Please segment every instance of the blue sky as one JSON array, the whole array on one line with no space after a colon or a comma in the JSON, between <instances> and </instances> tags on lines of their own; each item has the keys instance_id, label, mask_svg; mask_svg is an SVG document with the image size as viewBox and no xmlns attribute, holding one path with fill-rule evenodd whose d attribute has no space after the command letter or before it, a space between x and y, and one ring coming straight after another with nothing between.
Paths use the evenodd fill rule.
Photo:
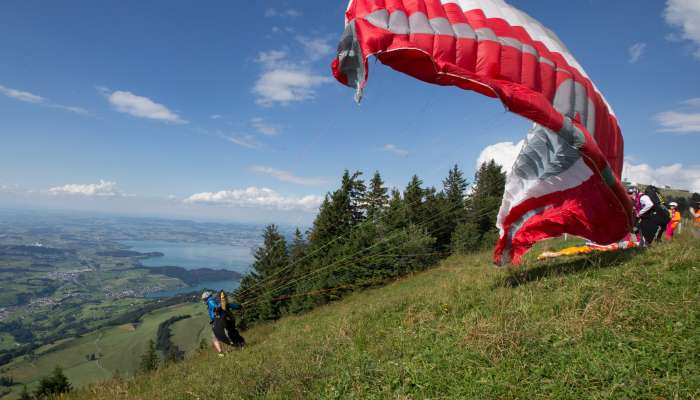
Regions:
<instances>
[{"instance_id":1,"label":"blue sky","mask_svg":"<svg viewBox=\"0 0 700 400\"><path fill-rule=\"evenodd\" d=\"M505 112L498 102L466 91L428 85L372 62L368 89L362 105L354 104L352 91L332 80L329 65L342 28L346 1L312 0L304 1L114 2L9 0L0 5L0 207L71 208L137 214L305 224L311 221L320 198L335 186L344 169L381 172L389 185L403 186L415 172L430 185L437 185L455 162L471 176L479 158L495 157L507 165L530 123ZM700 130L700 5L696 0L640 1L587 0L574 3L550 0L511 0L513 4L537 18L560 36L612 105L620 121L626 141L627 177L639 182L665 184L700 191L700 164L697 146Z\"/></svg>"}]
</instances>

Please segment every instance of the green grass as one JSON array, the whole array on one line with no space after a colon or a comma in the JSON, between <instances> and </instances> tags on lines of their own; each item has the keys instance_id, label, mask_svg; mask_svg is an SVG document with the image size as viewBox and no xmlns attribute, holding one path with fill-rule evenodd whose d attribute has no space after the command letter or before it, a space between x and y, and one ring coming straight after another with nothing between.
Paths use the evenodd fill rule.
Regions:
<instances>
[{"instance_id":1,"label":"green grass","mask_svg":"<svg viewBox=\"0 0 700 400\"><path fill-rule=\"evenodd\" d=\"M191 331L197 329L204 331L209 326L203 305L189 303L160 309L145 316L138 325L125 325L100 330L76 339L68 340L38 349L35 361L23 357L3 367L7 372L2 373L12 376L17 381L28 385L32 389L41 377L49 375L55 366L60 365L72 384L77 387L111 378L117 371L121 375L129 376L137 370L140 359L140 355L144 353L149 340L155 340L158 325L165 320L176 315L190 314L194 317L188 320ZM190 353L200 344L198 340L182 340L177 344ZM85 356L92 353L99 353L103 354L99 361L89 361ZM16 391L21 390L21 386L15 386Z\"/></svg>"},{"instance_id":2,"label":"green grass","mask_svg":"<svg viewBox=\"0 0 700 400\"><path fill-rule=\"evenodd\" d=\"M671 244L663 244L644 252L636 251L535 263L513 270L492 268L487 254L450 258L435 269L403 279L388 286L352 294L344 300L301 315L257 326L244 334L250 345L220 360L209 352L147 375L109 381L72 394L71 399L224 399L247 398L294 399L535 399L556 398L579 399L700 399L700 243L686 236Z\"/></svg>"},{"instance_id":3,"label":"green grass","mask_svg":"<svg viewBox=\"0 0 700 400\"><path fill-rule=\"evenodd\" d=\"M7 350L16 347L16 342L13 337L12 335L5 333L0 333L0 350Z\"/></svg>"}]
</instances>

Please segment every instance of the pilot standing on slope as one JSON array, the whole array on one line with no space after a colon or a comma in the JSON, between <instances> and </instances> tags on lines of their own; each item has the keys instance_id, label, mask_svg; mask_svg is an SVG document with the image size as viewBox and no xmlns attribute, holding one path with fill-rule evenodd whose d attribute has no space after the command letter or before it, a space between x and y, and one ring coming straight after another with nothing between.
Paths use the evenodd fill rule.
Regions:
<instances>
[{"instance_id":1,"label":"pilot standing on slope","mask_svg":"<svg viewBox=\"0 0 700 400\"><path fill-rule=\"evenodd\" d=\"M230 311L241 309L240 304L230 303L226 303L226 309L223 309L221 304L210 292L206 291L201 294L201 300L207 304L208 312L213 333L212 339L213 345L220 357L224 357L222 343L238 347L242 347L246 343L235 328L234 318Z\"/></svg>"}]
</instances>

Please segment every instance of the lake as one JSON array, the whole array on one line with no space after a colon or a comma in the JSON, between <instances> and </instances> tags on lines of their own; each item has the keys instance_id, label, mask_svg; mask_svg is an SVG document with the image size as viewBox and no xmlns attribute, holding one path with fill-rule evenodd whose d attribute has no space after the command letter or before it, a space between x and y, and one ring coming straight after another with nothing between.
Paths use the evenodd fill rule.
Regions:
<instances>
[{"instance_id":1,"label":"lake","mask_svg":"<svg viewBox=\"0 0 700 400\"><path fill-rule=\"evenodd\" d=\"M163 257L154 257L141 260L141 264L147 267L175 266L187 269L208 268L229 270L244 273L248 271L253 261L252 248L244 246L182 242L174 242L150 240L142 240L140 241L120 241L121 244L127 246L130 250L143 253L156 252L164 253ZM151 293L146 297L168 297L178 294L201 290L205 288L230 291L238 287L238 281L227 280L219 282L203 282L189 287L172 290Z\"/></svg>"},{"instance_id":2,"label":"lake","mask_svg":"<svg viewBox=\"0 0 700 400\"><path fill-rule=\"evenodd\" d=\"M164 257L155 257L142 260L142 264L149 267L166 266L176 266L188 269L206 268L230 270L242 273L247 272L253 261L252 248L241 246L197 243L187 242L175 242L149 240L120 242L131 250L143 253L156 252L164 253Z\"/></svg>"}]
</instances>

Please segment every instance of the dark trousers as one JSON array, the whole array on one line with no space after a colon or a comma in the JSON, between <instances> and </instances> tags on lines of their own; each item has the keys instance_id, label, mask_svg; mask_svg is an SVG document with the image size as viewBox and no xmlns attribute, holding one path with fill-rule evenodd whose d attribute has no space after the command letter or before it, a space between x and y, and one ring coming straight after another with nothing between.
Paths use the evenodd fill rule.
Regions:
<instances>
[{"instance_id":1,"label":"dark trousers","mask_svg":"<svg viewBox=\"0 0 700 400\"><path fill-rule=\"evenodd\" d=\"M235 326L235 321L232 316L226 316L218 317L214 320L212 328L214 335L219 341L237 347L242 347L245 343L245 341L238 331Z\"/></svg>"},{"instance_id":2,"label":"dark trousers","mask_svg":"<svg viewBox=\"0 0 700 400\"><path fill-rule=\"evenodd\" d=\"M665 224L662 224L655 215L654 215L647 218L643 218L640 223L639 227L642 235L647 245L651 245L658 235L665 230Z\"/></svg>"}]
</instances>

